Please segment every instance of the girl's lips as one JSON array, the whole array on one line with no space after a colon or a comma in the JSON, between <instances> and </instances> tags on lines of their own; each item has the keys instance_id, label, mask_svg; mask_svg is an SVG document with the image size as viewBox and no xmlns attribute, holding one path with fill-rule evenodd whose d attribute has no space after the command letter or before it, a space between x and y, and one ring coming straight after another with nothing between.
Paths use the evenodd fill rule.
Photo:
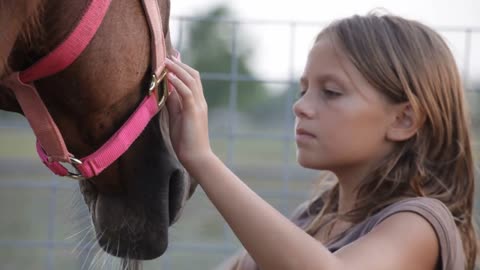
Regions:
<instances>
[{"instance_id":1,"label":"girl's lips","mask_svg":"<svg viewBox=\"0 0 480 270\"><path fill-rule=\"evenodd\" d=\"M296 130L296 134L297 138L299 136L311 137L313 138L317 137L313 134L303 129L299 128L297 128Z\"/></svg>"},{"instance_id":2,"label":"girl's lips","mask_svg":"<svg viewBox=\"0 0 480 270\"><path fill-rule=\"evenodd\" d=\"M297 144L302 143L306 143L311 141L311 140L316 138L316 136L314 134L310 133L303 129L296 129L295 139L297 143Z\"/></svg>"}]
</instances>

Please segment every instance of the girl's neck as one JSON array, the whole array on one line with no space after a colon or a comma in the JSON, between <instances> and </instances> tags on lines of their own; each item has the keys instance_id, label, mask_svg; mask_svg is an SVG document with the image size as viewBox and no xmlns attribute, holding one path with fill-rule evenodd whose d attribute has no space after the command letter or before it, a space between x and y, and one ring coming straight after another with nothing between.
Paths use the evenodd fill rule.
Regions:
<instances>
[{"instance_id":1,"label":"girl's neck","mask_svg":"<svg viewBox=\"0 0 480 270\"><path fill-rule=\"evenodd\" d=\"M367 177L370 172L370 168L363 167L354 169L351 168L347 170L345 169L340 172L335 172L338 179L339 186L338 211L339 214L344 214L354 209L355 206L357 189L363 180Z\"/></svg>"},{"instance_id":2,"label":"girl's neck","mask_svg":"<svg viewBox=\"0 0 480 270\"><path fill-rule=\"evenodd\" d=\"M353 187L349 185L342 185L342 182L339 182L339 187L338 210L338 214L342 215L354 209L356 198L354 187Z\"/></svg>"}]
</instances>

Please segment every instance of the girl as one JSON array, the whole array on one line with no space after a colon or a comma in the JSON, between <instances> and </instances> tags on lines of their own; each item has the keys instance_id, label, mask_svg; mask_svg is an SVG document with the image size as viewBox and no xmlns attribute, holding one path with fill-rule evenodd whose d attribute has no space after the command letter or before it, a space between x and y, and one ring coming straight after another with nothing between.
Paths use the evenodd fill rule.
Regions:
<instances>
[{"instance_id":1,"label":"girl","mask_svg":"<svg viewBox=\"0 0 480 270\"><path fill-rule=\"evenodd\" d=\"M247 251L230 262L227 269L259 269L392 270L475 269L476 239L473 226L474 174L468 122L460 76L454 59L446 44L436 32L420 23L389 15L355 16L334 22L319 34L309 55L301 81L300 97L294 105L297 160L302 167L332 171L339 181L335 186L299 207L291 222L253 192L224 165L211 150L208 135L207 106L198 72L175 59L167 63L170 81L176 89L168 100L172 143L179 159L202 187L209 198L228 223Z\"/></svg>"}]
</instances>

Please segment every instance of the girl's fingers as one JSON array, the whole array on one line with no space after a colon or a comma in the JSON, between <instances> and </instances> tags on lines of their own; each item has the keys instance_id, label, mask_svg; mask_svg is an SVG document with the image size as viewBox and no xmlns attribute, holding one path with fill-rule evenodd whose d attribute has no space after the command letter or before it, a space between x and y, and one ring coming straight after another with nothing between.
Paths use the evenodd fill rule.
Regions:
<instances>
[{"instance_id":1,"label":"girl's fingers","mask_svg":"<svg viewBox=\"0 0 480 270\"><path fill-rule=\"evenodd\" d=\"M186 64L182 62L177 58L173 58L173 61L178 65L185 69L192 77L194 77L199 87L198 95L204 99L205 99L204 95L201 81L199 72Z\"/></svg>"},{"instance_id":2,"label":"girl's fingers","mask_svg":"<svg viewBox=\"0 0 480 270\"><path fill-rule=\"evenodd\" d=\"M168 69L184 82L191 90L196 98L203 98L203 94L201 81L199 72L195 70L187 65L175 59L173 60L167 59L166 63Z\"/></svg>"},{"instance_id":3,"label":"girl's fingers","mask_svg":"<svg viewBox=\"0 0 480 270\"><path fill-rule=\"evenodd\" d=\"M179 65L175 62L167 58L166 61L167 68L186 84L188 87L193 88L196 86L196 81L194 77L189 74L183 67Z\"/></svg>"},{"instance_id":4,"label":"girl's fingers","mask_svg":"<svg viewBox=\"0 0 480 270\"><path fill-rule=\"evenodd\" d=\"M176 64L180 66L187 71L190 75L196 79L199 78L199 72L196 70L192 68L186 64L182 62L176 58L173 58L173 62Z\"/></svg>"},{"instance_id":5,"label":"girl's fingers","mask_svg":"<svg viewBox=\"0 0 480 270\"><path fill-rule=\"evenodd\" d=\"M188 110L192 108L195 104L194 103L194 99L192 91L190 89L185 83L172 73L168 73L167 77L170 82L175 88L177 90L172 93L178 93L178 97L180 102L181 109Z\"/></svg>"},{"instance_id":6,"label":"girl's fingers","mask_svg":"<svg viewBox=\"0 0 480 270\"><path fill-rule=\"evenodd\" d=\"M169 96L167 99L166 104L168 112L170 117L173 117L173 115L177 115L177 114L181 113L182 107L182 105L180 97L176 90L174 90Z\"/></svg>"}]
</instances>

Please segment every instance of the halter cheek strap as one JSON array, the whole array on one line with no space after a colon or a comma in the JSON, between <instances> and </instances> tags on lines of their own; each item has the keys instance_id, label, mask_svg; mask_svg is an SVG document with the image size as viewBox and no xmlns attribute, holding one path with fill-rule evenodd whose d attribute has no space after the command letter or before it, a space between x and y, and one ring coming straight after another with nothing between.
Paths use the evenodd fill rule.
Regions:
<instances>
[{"instance_id":1,"label":"halter cheek strap","mask_svg":"<svg viewBox=\"0 0 480 270\"><path fill-rule=\"evenodd\" d=\"M163 104L170 89L159 98L158 87L165 66L166 50L161 17L157 0L143 0L143 4L149 23L152 42L152 66L153 78L150 92L135 111L118 131L99 149L87 157L76 159L67 149L63 138L58 128L40 97L33 83L34 81L57 73L63 70L73 63L90 43L101 24L112 0L92 0L77 26L63 43L58 46L55 50L24 71L13 73L0 83L10 88L14 92L19 103L37 138L37 151L44 164L57 175L64 176L69 176L76 179L85 179L98 175L123 154L138 137L149 122L160 110L159 99ZM69 163L75 168L74 173L68 170L60 163Z\"/></svg>"}]
</instances>

